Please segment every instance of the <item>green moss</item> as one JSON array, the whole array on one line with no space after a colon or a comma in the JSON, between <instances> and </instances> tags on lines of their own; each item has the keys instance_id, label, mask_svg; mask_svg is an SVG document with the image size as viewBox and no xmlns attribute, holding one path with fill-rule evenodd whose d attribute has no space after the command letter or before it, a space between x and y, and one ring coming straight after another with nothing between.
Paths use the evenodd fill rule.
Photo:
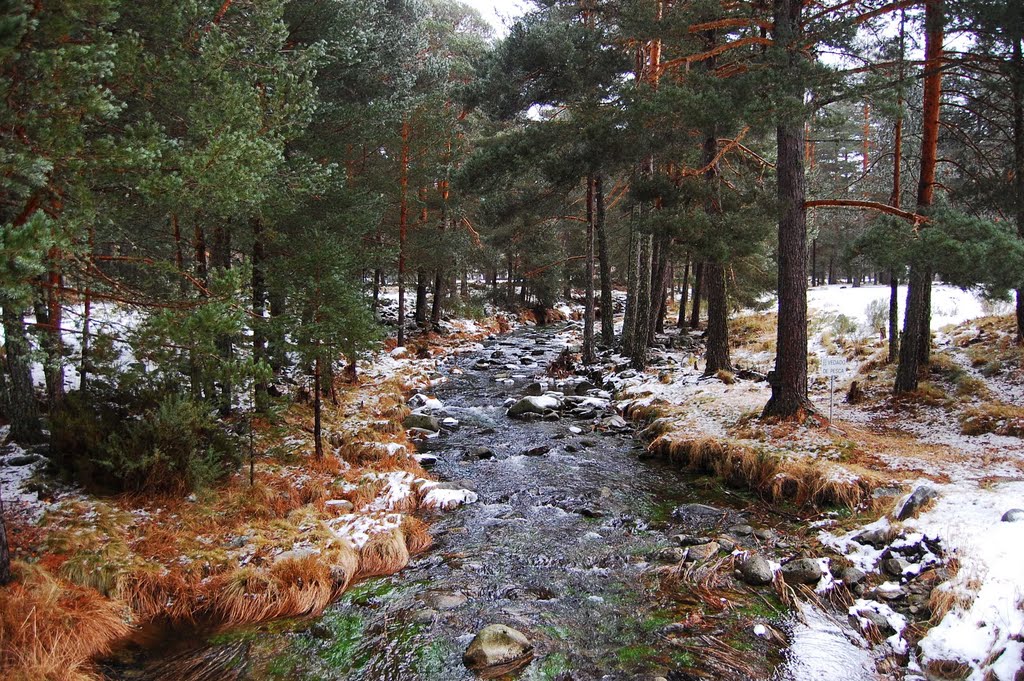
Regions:
<instances>
[{"instance_id":1,"label":"green moss","mask_svg":"<svg viewBox=\"0 0 1024 681\"><path fill-rule=\"evenodd\" d=\"M444 663L451 653L451 646L444 642L437 641L421 647L415 652L415 668L418 678L427 679L436 679L440 681L447 678L447 671Z\"/></svg>"},{"instance_id":2,"label":"green moss","mask_svg":"<svg viewBox=\"0 0 1024 681\"><path fill-rule=\"evenodd\" d=\"M646 645L631 645L619 649L616 653L616 657L620 665L624 667L635 666L657 655L657 651L653 647Z\"/></svg>"},{"instance_id":3,"label":"green moss","mask_svg":"<svg viewBox=\"0 0 1024 681\"><path fill-rule=\"evenodd\" d=\"M675 621L675 619L672 614L666 611L656 611L640 623L640 627L644 632L651 633L659 631Z\"/></svg>"},{"instance_id":4,"label":"green moss","mask_svg":"<svg viewBox=\"0 0 1024 681\"><path fill-rule=\"evenodd\" d=\"M319 651L319 656L333 671L347 671L358 668L362 665L356 653L363 638L365 627L364 618L360 615L346 610L336 609L327 614L320 622L331 631L330 643L327 647Z\"/></svg>"},{"instance_id":5,"label":"green moss","mask_svg":"<svg viewBox=\"0 0 1024 681\"><path fill-rule=\"evenodd\" d=\"M697 663L697 658L693 652L686 650L682 650L678 651L673 651L670 655L672 662L679 667L695 667Z\"/></svg>"},{"instance_id":6,"label":"green moss","mask_svg":"<svg viewBox=\"0 0 1024 681\"><path fill-rule=\"evenodd\" d=\"M568 658L565 654L559 653L554 653L546 657L536 665L532 666L524 677L524 681L554 681L567 672L571 671Z\"/></svg>"}]
</instances>

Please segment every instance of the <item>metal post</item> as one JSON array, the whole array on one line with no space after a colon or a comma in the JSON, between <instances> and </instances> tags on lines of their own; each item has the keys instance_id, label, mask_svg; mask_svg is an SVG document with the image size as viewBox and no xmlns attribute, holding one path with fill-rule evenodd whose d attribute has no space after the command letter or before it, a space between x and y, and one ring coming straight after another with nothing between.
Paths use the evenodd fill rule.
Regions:
<instances>
[{"instance_id":1,"label":"metal post","mask_svg":"<svg viewBox=\"0 0 1024 681\"><path fill-rule=\"evenodd\" d=\"M830 398L829 421L830 426L833 420L834 382L834 376L830 376Z\"/></svg>"}]
</instances>

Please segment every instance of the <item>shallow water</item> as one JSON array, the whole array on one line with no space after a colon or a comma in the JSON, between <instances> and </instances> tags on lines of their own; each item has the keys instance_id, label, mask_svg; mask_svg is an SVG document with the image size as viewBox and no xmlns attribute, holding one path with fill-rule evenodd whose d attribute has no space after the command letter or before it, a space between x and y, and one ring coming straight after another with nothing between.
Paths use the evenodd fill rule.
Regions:
<instances>
[{"instance_id":1,"label":"shallow water","mask_svg":"<svg viewBox=\"0 0 1024 681\"><path fill-rule=\"evenodd\" d=\"M203 639L195 635L176 641L174 655L156 645L131 664L109 672L118 679L179 678L206 679L274 679L386 681L474 679L460 659L474 633L489 623L503 623L525 632L536 646L536 657L518 676L523 679L725 678L704 667L704 676L691 675L704 665L698 650L673 645L661 630L680 617L680 593L659 593L653 557L678 529L668 515L677 504L695 502L736 507L721 522L736 523L743 497L725 495L703 481L641 456L643 449L631 434L570 433L570 425L590 430L590 423L571 420L525 422L504 417L503 401L519 394L565 346L555 329L524 331L487 342L483 351L449 360L442 373L456 364L464 371L436 391L448 415L460 420L460 427L419 446L439 456L433 475L477 491L479 503L430 516L436 545L397 576L360 583L315 620L281 622ZM793 681L823 678L813 666L802 666L798 647L789 661L745 630L757 611L738 606L724 615L715 635L735 641L762 678L777 676ZM826 657L840 660L843 636L823 635L821 646L835 644ZM465 453L482 445L495 450L493 460L471 460ZM479 370L472 365L499 349L505 353L491 369ZM514 362L515 385L505 386L494 380ZM843 663L843 678L875 678ZM810 643L819 628L812 624L794 640ZM542 445L552 447L544 456L523 456L522 451ZM519 364L520 356L533 358L531 366ZM154 671L153 662L164 664L164 672Z\"/></svg>"}]
</instances>

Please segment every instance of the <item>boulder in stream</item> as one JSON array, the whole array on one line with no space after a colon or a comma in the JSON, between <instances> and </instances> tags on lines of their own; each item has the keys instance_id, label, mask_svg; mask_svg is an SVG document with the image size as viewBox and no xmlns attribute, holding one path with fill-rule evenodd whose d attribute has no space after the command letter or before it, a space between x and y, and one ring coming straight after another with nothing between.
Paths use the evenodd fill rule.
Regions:
<instances>
[{"instance_id":1,"label":"boulder in stream","mask_svg":"<svg viewBox=\"0 0 1024 681\"><path fill-rule=\"evenodd\" d=\"M463 661L466 667L488 678L492 678L509 673L529 663L533 656L534 646L523 633L502 624L492 624L485 627L475 636L463 656Z\"/></svg>"},{"instance_id":2,"label":"boulder in stream","mask_svg":"<svg viewBox=\"0 0 1024 681\"><path fill-rule=\"evenodd\" d=\"M438 432L441 428L440 422L436 417L421 413L413 412L406 417L403 421L403 427L408 430L413 429L420 429L433 432Z\"/></svg>"},{"instance_id":3,"label":"boulder in stream","mask_svg":"<svg viewBox=\"0 0 1024 681\"><path fill-rule=\"evenodd\" d=\"M558 398L550 395L543 395L539 396L527 396L514 403L508 410L507 415L511 417L517 417L532 413L542 415L552 410L560 408L561 402Z\"/></svg>"}]
</instances>

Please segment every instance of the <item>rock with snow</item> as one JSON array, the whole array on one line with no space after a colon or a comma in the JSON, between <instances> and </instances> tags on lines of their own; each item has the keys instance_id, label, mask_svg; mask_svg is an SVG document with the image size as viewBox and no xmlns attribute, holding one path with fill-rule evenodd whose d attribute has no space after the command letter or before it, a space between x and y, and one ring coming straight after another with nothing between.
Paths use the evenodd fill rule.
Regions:
<instances>
[{"instance_id":1,"label":"rock with snow","mask_svg":"<svg viewBox=\"0 0 1024 681\"><path fill-rule=\"evenodd\" d=\"M1015 508L1009 510L1002 515L1001 521L1011 523L1024 521L1024 509Z\"/></svg>"},{"instance_id":2,"label":"rock with snow","mask_svg":"<svg viewBox=\"0 0 1024 681\"><path fill-rule=\"evenodd\" d=\"M403 421L403 427L407 429L419 429L434 432L440 431L441 427L440 421L436 417L426 414L417 412L413 412L406 417Z\"/></svg>"},{"instance_id":3,"label":"rock with snow","mask_svg":"<svg viewBox=\"0 0 1024 681\"><path fill-rule=\"evenodd\" d=\"M428 453L421 453L419 454L415 454L413 458L415 459L418 464L425 468L433 467L437 463L438 459L436 455Z\"/></svg>"},{"instance_id":4,"label":"rock with snow","mask_svg":"<svg viewBox=\"0 0 1024 681\"><path fill-rule=\"evenodd\" d=\"M349 513L354 509L354 505L351 501L345 500L332 499L325 502L325 506L345 513Z\"/></svg>"},{"instance_id":5,"label":"rock with snow","mask_svg":"<svg viewBox=\"0 0 1024 681\"><path fill-rule=\"evenodd\" d=\"M768 560L759 554L756 554L749 557L740 564L739 569L742 580L748 584L755 586L762 586L772 583L774 573Z\"/></svg>"},{"instance_id":6,"label":"rock with snow","mask_svg":"<svg viewBox=\"0 0 1024 681\"><path fill-rule=\"evenodd\" d=\"M858 543L870 546L876 549L881 549L886 545L888 533L885 528L873 528L860 533L853 538Z\"/></svg>"},{"instance_id":7,"label":"rock with snow","mask_svg":"<svg viewBox=\"0 0 1024 681\"><path fill-rule=\"evenodd\" d=\"M783 564L781 569L783 577L787 584L793 585L804 584L810 585L817 584L821 579L823 572L819 561L811 558L797 558Z\"/></svg>"},{"instance_id":8,"label":"rock with snow","mask_svg":"<svg viewBox=\"0 0 1024 681\"><path fill-rule=\"evenodd\" d=\"M486 446L479 446L471 449L466 452L466 458L482 460L492 459L496 456L494 450Z\"/></svg>"},{"instance_id":9,"label":"rock with snow","mask_svg":"<svg viewBox=\"0 0 1024 681\"><path fill-rule=\"evenodd\" d=\"M897 510L895 515L896 519L901 521L916 516L917 514L926 503L938 497L938 491L933 487L926 485L919 486L905 499Z\"/></svg>"},{"instance_id":10,"label":"rock with snow","mask_svg":"<svg viewBox=\"0 0 1024 681\"><path fill-rule=\"evenodd\" d=\"M445 510L468 504L476 503L479 498L477 493L470 490L462 489L451 483L440 483L424 481L419 488L423 494L420 505L425 508L435 508Z\"/></svg>"},{"instance_id":11,"label":"rock with snow","mask_svg":"<svg viewBox=\"0 0 1024 681\"><path fill-rule=\"evenodd\" d=\"M527 396L514 403L508 410L507 415L511 417L520 417L526 414L534 414L543 415L551 411L561 407L561 400L553 395L543 395L539 396Z\"/></svg>"}]
</instances>

